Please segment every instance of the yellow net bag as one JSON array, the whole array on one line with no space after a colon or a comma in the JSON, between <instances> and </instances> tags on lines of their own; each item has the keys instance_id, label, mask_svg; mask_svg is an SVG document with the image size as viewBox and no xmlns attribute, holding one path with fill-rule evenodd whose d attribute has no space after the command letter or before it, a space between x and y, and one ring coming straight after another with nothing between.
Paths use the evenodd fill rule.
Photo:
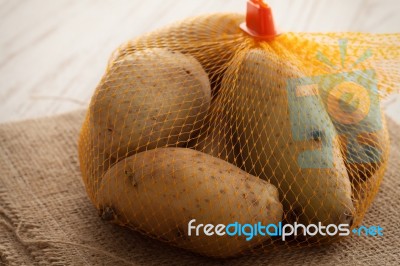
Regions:
<instances>
[{"instance_id":1,"label":"yellow net bag","mask_svg":"<svg viewBox=\"0 0 400 266\"><path fill-rule=\"evenodd\" d=\"M83 179L89 196L102 218L133 229L165 242L206 256L226 257L281 248L305 247L335 241L357 229L376 194L385 171L389 154L389 140L380 100L389 93L398 90L400 82L400 34L332 33L276 33L268 6L262 1L249 1L247 18L238 14L215 14L191 18L125 43L111 55L107 69L92 98L79 141L79 153Z\"/></svg>"}]
</instances>

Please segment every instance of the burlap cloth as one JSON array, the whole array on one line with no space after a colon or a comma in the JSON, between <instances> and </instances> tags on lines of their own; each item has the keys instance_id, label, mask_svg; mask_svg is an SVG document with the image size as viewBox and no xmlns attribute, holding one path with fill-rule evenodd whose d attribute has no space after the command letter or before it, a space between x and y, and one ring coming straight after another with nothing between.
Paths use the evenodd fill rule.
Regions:
<instances>
[{"instance_id":1,"label":"burlap cloth","mask_svg":"<svg viewBox=\"0 0 400 266\"><path fill-rule=\"evenodd\" d=\"M378 224L384 228L384 237L348 237L344 241L320 248L286 251L275 251L267 255L253 255L224 261L207 259L160 243L124 228L102 221L86 195L81 178L77 156L77 142L78 134L84 115L84 110L59 116L0 125L0 264L13 265L112 265L137 264L205 264L209 263L251 265L255 264L290 265L400 265L400 195L399 162L400 126L389 120L390 133L392 138L391 158L386 176L376 199L364 220L364 224L368 226Z\"/></svg>"}]
</instances>

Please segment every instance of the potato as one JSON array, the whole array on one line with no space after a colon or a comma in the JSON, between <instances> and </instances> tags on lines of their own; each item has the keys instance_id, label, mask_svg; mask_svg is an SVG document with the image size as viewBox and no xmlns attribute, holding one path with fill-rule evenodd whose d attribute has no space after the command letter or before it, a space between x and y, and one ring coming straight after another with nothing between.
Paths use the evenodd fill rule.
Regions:
<instances>
[{"instance_id":1,"label":"potato","mask_svg":"<svg viewBox=\"0 0 400 266\"><path fill-rule=\"evenodd\" d=\"M282 206L279 200L277 189L270 183L248 174L236 167L222 160L194 150L185 148L158 148L131 156L119 162L110 169L105 175L96 198L97 207L100 211L101 216L118 224L128 226L151 236L178 246L207 256L226 257L237 255L249 248L268 240L268 236L256 236L248 242L244 236L208 236L200 232L199 236L195 236L195 230L191 231L192 236L188 236L188 224L192 219L196 219L193 225L206 224L222 224L227 225L234 222L254 224L260 222L264 225L272 223L277 224L282 218Z\"/></svg>"},{"instance_id":2,"label":"potato","mask_svg":"<svg viewBox=\"0 0 400 266\"><path fill-rule=\"evenodd\" d=\"M307 76L278 57L273 56L274 52L260 49L254 49L237 55L225 74L221 89L221 96L225 94L230 100L230 104L223 109L231 119L231 124L238 127L240 145L243 152L244 170L271 182L278 187L284 207L286 221L291 223L295 221L307 224L320 222L324 225L331 224L352 223L354 209L351 197L351 184L342 157L338 140L334 127L322 103L318 97L294 97L291 93L290 100L287 87L291 78L301 78Z\"/></svg>"},{"instance_id":3,"label":"potato","mask_svg":"<svg viewBox=\"0 0 400 266\"><path fill-rule=\"evenodd\" d=\"M380 109L379 102L379 96L371 94L364 88L356 83L344 81L335 86L330 90L321 92L325 100L326 107L337 131L340 135L340 141L344 160L348 174L352 183L353 202L358 214L354 222L355 226L361 224L364 215L376 194L385 172L389 155L389 139L384 112Z\"/></svg>"},{"instance_id":4,"label":"potato","mask_svg":"<svg viewBox=\"0 0 400 266\"><path fill-rule=\"evenodd\" d=\"M106 157L114 157L114 162L138 152L158 147L175 146L185 146L198 129L202 123L210 104L211 98L210 84L207 75L197 61L190 56L164 49L147 49L123 57L114 63L105 76L96 91L91 101L89 122L93 140L101 155L106 153Z\"/></svg>"},{"instance_id":5,"label":"potato","mask_svg":"<svg viewBox=\"0 0 400 266\"><path fill-rule=\"evenodd\" d=\"M81 170L88 194L92 199L102 175L114 164L127 156L149 149L157 147L176 146L186 146L199 129L202 124L211 101L211 92L208 77L200 65L193 57L164 49L147 49L127 55L122 56L110 66L93 95L87 116L81 131L79 142L79 151Z\"/></svg>"}]
</instances>

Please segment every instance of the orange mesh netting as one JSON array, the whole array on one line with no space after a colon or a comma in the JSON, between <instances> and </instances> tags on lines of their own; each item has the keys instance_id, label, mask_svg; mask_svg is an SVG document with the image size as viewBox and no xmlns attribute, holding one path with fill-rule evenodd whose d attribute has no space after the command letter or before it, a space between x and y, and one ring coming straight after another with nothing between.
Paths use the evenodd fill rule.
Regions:
<instances>
[{"instance_id":1,"label":"orange mesh netting","mask_svg":"<svg viewBox=\"0 0 400 266\"><path fill-rule=\"evenodd\" d=\"M337 235L333 236L317 234L312 236L300 233L287 237L254 235L250 240L243 235L218 235L216 229L211 236L189 232L188 223L195 218L193 225L206 224L279 224L283 225L292 223L332 225L348 224L350 230L360 225L364 215L376 194L384 174L389 154L389 141L384 115L380 106L380 99L398 89L400 82L400 34L332 33L284 33L266 38L252 36L238 26L246 20L244 16L236 14L213 14L188 19L125 43L113 53L106 71L93 96L80 136L79 151L83 179L89 196L98 209L102 218L132 228L152 237L207 256L226 257L280 247L300 247L320 244L340 239ZM257 6L257 1L250 1L260 10L269 8L264 4Z\"/></svg>"}]
</instances>

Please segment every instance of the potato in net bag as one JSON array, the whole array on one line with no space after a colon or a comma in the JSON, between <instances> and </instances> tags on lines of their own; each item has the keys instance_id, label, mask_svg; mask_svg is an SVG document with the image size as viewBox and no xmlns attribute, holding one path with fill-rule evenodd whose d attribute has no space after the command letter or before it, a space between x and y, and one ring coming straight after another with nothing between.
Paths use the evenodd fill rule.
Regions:
<instances>
[{"instance_id":1,"label":"potato in net bag","mask_svg":"<svg viewBox=\"0 0 400 266\"><path fill-rule=\"evenodd\" d=\"M275 248L299 248L340 240L341 229L351 230L359 226L382 181L389 154L389 141L384 114L380 106L380 99L400 88L400 34L332 33L276 33L270 9L263 1L248 1L247 17L237 14L214 14L190 18L123 44L111 56L105 73L93 95L79 139L79 153L82 175L89 196L102 218L138 231L151 237L203 255L223 258L254 252L270 251ZM282 228L297 225L297 230L282 236Z\"/></svg>"}]
</instances>

